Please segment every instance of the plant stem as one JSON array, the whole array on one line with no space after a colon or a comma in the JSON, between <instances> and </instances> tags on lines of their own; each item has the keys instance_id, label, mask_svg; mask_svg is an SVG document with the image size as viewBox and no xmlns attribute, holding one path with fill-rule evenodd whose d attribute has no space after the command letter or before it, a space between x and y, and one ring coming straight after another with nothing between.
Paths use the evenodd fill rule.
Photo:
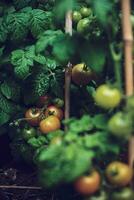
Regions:
<instances>
[{"instance_id":1,"label":"plant stem","mask_svg":"<svg viewBox=\"0 0 134 200\"><path fill-rule=\"evenodd\" d=\"M122 53L120 49L119 53L116 52L114 48L114 45L112 44L110 44L110 48L112 57L114 64L114 71L115 75L116 83L117 88L122 91L122 78L121 67L121 63Z\"/></svg>"}]
</instances>

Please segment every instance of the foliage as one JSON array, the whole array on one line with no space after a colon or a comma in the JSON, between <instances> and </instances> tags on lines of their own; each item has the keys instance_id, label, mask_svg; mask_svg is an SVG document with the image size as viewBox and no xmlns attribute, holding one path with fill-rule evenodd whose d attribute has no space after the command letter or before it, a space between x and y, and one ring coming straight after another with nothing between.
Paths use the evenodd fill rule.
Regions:
<instances>
[{"instance_id":1,"label":"foliage","mask_svg":"<svg viewBox=\"0 0 134 200\"><path fill-rule=\"evenodd\" d=\"M53 145L52 144L48 145L47 149L43 148L40 148L35 155L36 164L38 165L39 173L41 182L44 187L51 187L58 184L71 182L84 173L89 171L92 167L94 162L103 160L105 158L109 159L109 155L111 155L111 160L120 153L120 147L117 140L113 141L109 134L107 130L107 126L101 127L96 129L98 123L98 127L100 122L98 115L93 118L85 115L81 119L77 120L74 117L65 122L68 127L68 131L60 136L63 138L61 144L57 144Z\"/></svg>"}]
</instances>

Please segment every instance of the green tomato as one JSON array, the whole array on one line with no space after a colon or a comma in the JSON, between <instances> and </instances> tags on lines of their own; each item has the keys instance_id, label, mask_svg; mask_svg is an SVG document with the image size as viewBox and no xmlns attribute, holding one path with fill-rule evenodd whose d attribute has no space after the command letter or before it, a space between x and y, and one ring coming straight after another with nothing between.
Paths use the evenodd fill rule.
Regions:
<instances>
[{"instance_id":1,"label":"green tomato","mask_svg":"<svg viewBox=\"0 0 134 200\"><path fill-rule=\"evenodd\" d=\"M23 137L26 141L36 136L36 130L34 128L30 127L28 128L24 128L22 132Z\"/></svg>"},{"instance_id":2,"label":"green tomato","mask_svg":"<svg viewBox=\"0 0 134 200\"><path fill-rule=\"evenodd\" d=\"M81 34L87 33L89 28L90 22L91 21L87 18L83 18L85 19L82 19L78 22L77 27L77 32Z\"/></svg>"},{"instance_id":3,"label":"green tomato","mask_svg":"<svg viewBox=\"0 0 134 200\"><path fill-rule=\"evenodd\" d=\"M117 113L111 117L111 118L108 123L108 128L111 133L116 136L119 137L127 139L129 138L131 134L133 129L132 124L132 122L130 118L122 112L119 112Z\"/></svg>"},{"instance_id":4,"label":"green tomato","mask_svg":"<svg viewBox=\"0 0 134 200\"><path fill-rule=\"evenodd\" d=\"M134 27L134 15L131 15L130 18L133 29Z\"/></svg>"},{"instance_id":5,"label":"green tomato","mask_svg":"<svg viewBox=\"0 0 134 200\"><path fill-rule=\"evenodd\" d=\"M84 17L89 17L92 13L92 12L91 8L83 7L80 9L80 12L83 18Z\"/></svg>"},{"instance_id":6,"label":"green tomato","mask_svg":"<svg viewBox=\"0 0 134 200\"><path fill-rule=\"evenodd\" d=\"M55 98L53 101L54 105L59 108L63 108L64 104L64 100L63 100L59 98Z\"/></svg>"},{"instance_id":7,"label":"green tomato","mask_svg":"<svg viewBox=\"0 0 134 200\"><path fill-rule=\"evenodd\" d=\"M99 195L91 196L92 197L88 197L84 200L109 200L107 193L105 191L101 191Z\"/></svg>"},{"instance_id":8,"label":"green tomato","mask_svg":"<svg viewBox=\"0 0 134 200\"><path fill-rule=\"evenodd\" d=\"M82 18L81 13L77 11L74 11L72 17L73 21L76 23L78 23Z\"/></svg>"},{"instance_id":9,"label":"green tomato","mask_svg":"<svg viewBox=\"0 0 134 200\"><path fill-rule=\"evenodd\" d=\"M94 99L97 105L105 109L111 109L115 108L120 104L122 96L120 91L118 89L114 88L110 88L108 85L104 84L100 86L99 86L96 91L94 97Z\"/></svg>"},{"instance_id":10,"label":"green tomato","mask_svg":"<svg viewBox=\"0 0 134 200\"><path fill-rule=\"evenodd\" d=\"M130 188L126 187L128 188L124 188L119 191L117 191L112 194L112 198L110 199L115 200L134 200L134 191Z\"/></svg>"}]
</instances>

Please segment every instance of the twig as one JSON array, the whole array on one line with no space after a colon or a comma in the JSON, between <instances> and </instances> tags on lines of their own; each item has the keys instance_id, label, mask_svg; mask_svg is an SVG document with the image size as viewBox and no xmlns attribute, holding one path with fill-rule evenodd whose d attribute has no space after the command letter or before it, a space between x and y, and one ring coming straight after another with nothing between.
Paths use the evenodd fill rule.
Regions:
<instances>
[{"instance_id":1,"label":"twig","mask_svg":"<svg viewBox=\"0 0 134 200\"><path fill-rule=\"evenodd\" d=\"M134 89L134 85L133 78L134 80L133 62L133 58L132 54L133 46L133 38L132 27L131 23L130 18L131 11L130 0L123 0L121 1L122 9L122 21L123 35L124 45L125 63L125 83L126 95L128 96L133 94ZM132 168L133 167L134 161L134 138L133 136L130 140L129 145L129 164Z\"/></svg>"},{"instance_id":2,"label":"twig","mask_svg":"<svg viewBox=\"0 0 134 200\"><path fill-rule=\"evenodd\" d=\"M71 63L68 63L68 64L65 71L65 119L68 119L70 115L70 91L71 77L71 73L72 67ZM65 32L69 34L71 37L72 33L72 11L68 11L66 15L65 28ZM67 130L67 127L65 127L65 130Z\"/></svg>"},{"instance_id":3,"label":"twig","mask_svg":"<svg viewBox=\"0 0 134 200\"><path fill-rule=\"evenodd\" d=\"M43 188L42 187L28 186L23 186L9 185L0 185L0 189L20 189L24 190L22 189L33 190L42 190Z\"/></svg>"}]
</instances>

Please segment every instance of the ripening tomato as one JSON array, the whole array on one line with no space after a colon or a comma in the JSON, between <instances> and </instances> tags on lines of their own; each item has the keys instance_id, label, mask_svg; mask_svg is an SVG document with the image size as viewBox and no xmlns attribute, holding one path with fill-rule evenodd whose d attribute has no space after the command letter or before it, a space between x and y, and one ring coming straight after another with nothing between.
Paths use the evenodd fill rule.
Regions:
<instances>
[{"instance_id":1,"label":"ripening tomato","mask_svg":"<svg viewBox=\"0 0 134 200\"><path fill-rule=\"evenodd\" d=\"M93 171L92 173L87 176L83 176L79 178L75 181L74 186L76 190L76 191L83 195L88 195L93 194L100 188L101 180L100 174L96 171Z\"/></svg>"},{"instance_id":2,"label":"ripening tomato","mask_svg":"<svg viewBox=\"0 0 134 200\"><path fill-rule=\"evenodd\" d=\"M55 116L59 118L61 121L63 118L63 111L59 108L58 108L55 106L52 105L48 107L45 112L45 116L47 117L51 115Z\"/></svg>"},{"instance_id":3,"label":"ripening tomato","mask_svg":"<svg viewBox=\"0 0 134 200\"><path fill-rule=\"evenodd\" d=\"M81 13L78 11L74 11L72 15L72 18L75 23L78 23L82 18Z\"/></svg>"},{"instance_id":4,"label":"ripening tomato","mask_svg":"<svg viewBox=\"0 0 134 200\"><path fill-rule=\"evenodd\" d=\"M101 85L96 89L96 91L94 97L94 99L97 105L105 109L111 109L116 107L120 104L122 96L120 91L116 88L112 88L105 84Z\"/></svg>"},{"instance_id":5,"label":"ripening tomato","mask_svg":"<svg viewBox=\"0 0 134 200\"><path fill-rule=\"evenodd\" d=\"M119 162L120 161L115 161L111 163L107 166L106 171L106 176L109 182L114 185L117 186L124 186L128 185L131 181L133 177L133 170L130 166L125 163Z\"/></svg>"},{"instance_id":6,"label":"ripening tomato","mask_svg":"<svg viewBox=\"0 0 134 200\"><path fill-rule=\"evenodd\" d=\"M83 7L80 9L80 12L83 18L84 17L89 17L92 13L92 12L91 8Z\"/></svg>"},{"instance_id":7,"label":"ripening tomato","mask_svg":"<svg viewBox=\"0 0 134 200\"><path fill-rule=\"evenodd\" d=\"M72 70L72 79L75 84L80 85L87 85L90 81L94 79L94 74L91 69L84 64L85 63L81 63L76 65L75 65Z\"/></svg>"},{"instance_id":8,"label":"ripening tomato","mask_svg":"<svg viewBox=\"0 0 134 200\"><path fill-rule=\"evenodd\" d=\"M31 108L27 110L25 114L25 117L28 123L32 126L38 126L40 121L41 111L39 108Z\"/></svg>"},{"instance_id":9,"label":"ripening tomato","mask_svg":"<svg viewBox=\"0 0 134 200\"><path fill-rule=\"evenodd\" d=\"M55 116L52 115L48 117L40 122L40 130L41 132L46 134L50 132L56 131L56 130L60 129L61 125L59 118L58 118Z\"/></svg>"}]
</instances>

